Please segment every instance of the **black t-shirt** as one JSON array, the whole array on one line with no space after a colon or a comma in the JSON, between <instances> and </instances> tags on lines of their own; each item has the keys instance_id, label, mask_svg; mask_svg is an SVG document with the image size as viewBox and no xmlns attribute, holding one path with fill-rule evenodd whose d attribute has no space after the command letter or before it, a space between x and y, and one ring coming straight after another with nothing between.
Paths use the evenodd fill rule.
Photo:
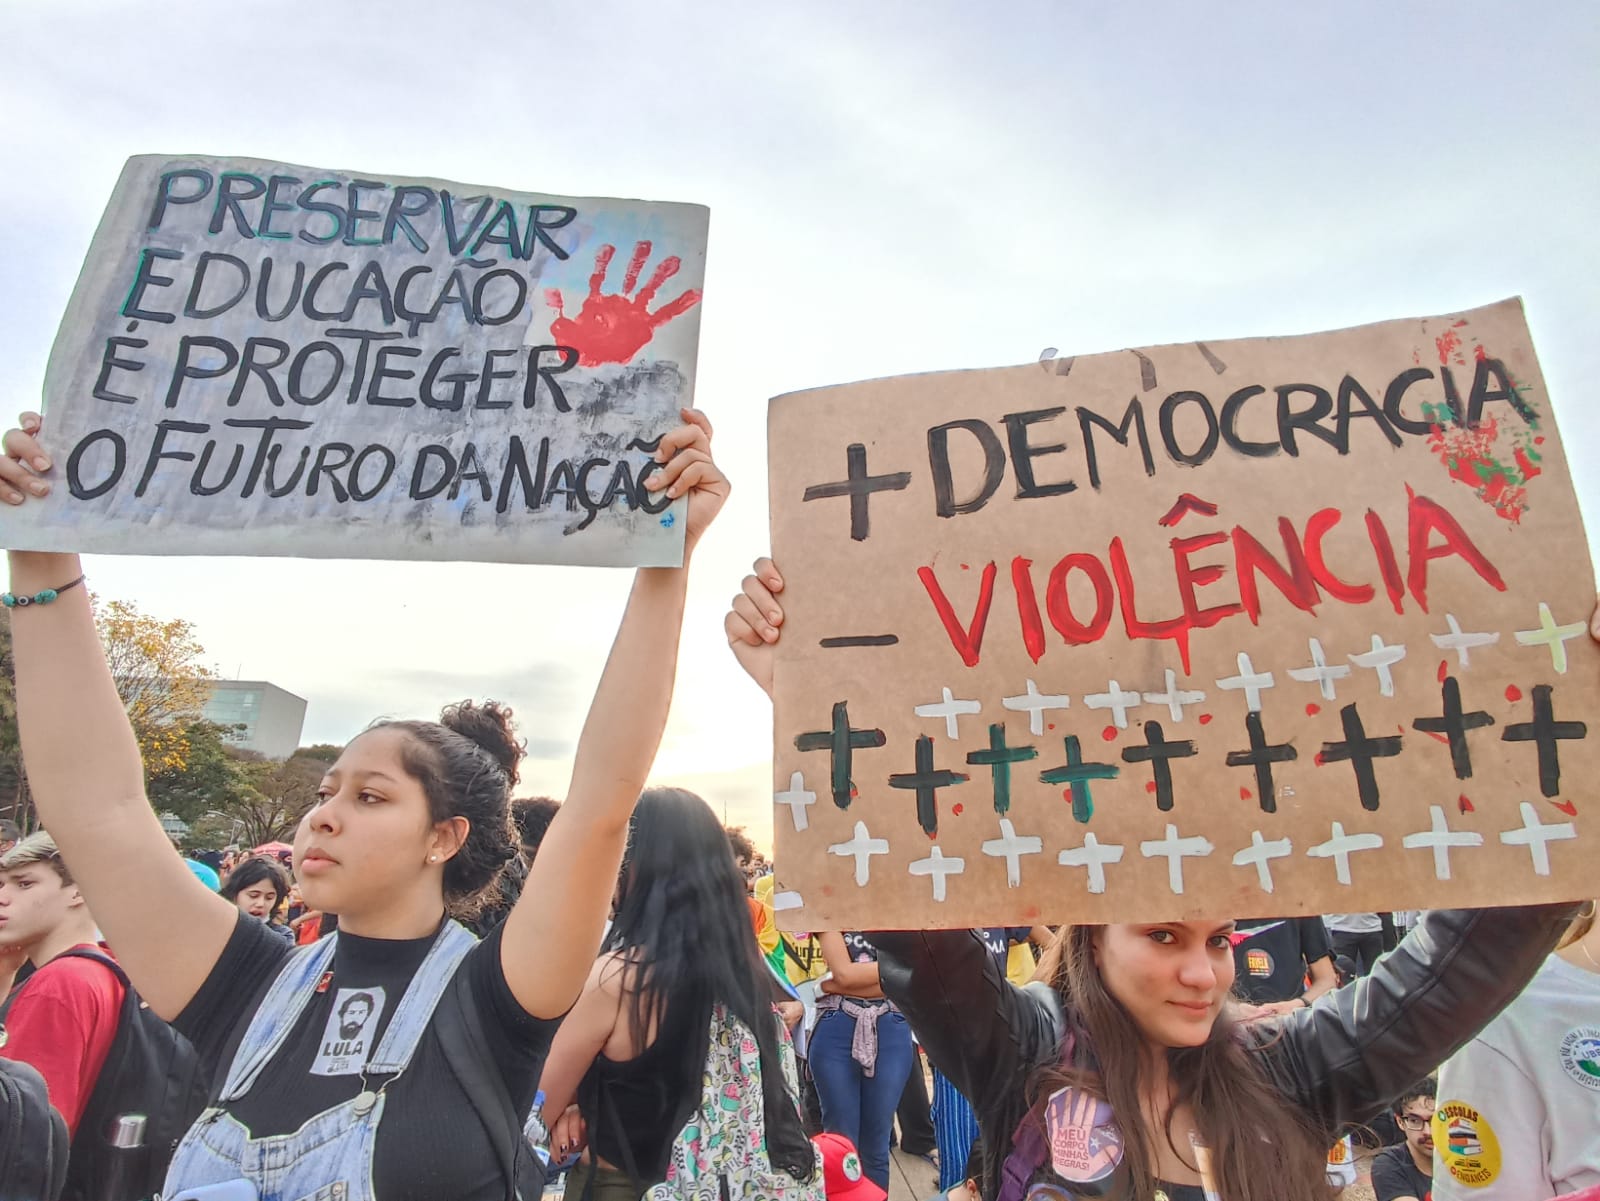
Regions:
<instances>
[{"instance_id":1,"label":"black t-shirt","mask_svg":"<svg viewBox=\"0 0 1600 1201\"><path fill-rule=\"evenodd\" d=\"M1027 943L1032 927L1010 927L1008 928L980 928L978 932L998 967L1002 977L1006 976L1010 947L1014 944Z\"/></svg>"},{"instance_id":2,"label":"black t-shirt","mask_svg":"<svg viewBox=\"0 0 1600 1201\"><path fill-rule=\"evenodd\" d=\"M1241 920L1237 922L1233 948L1236 970L1236 990L1254 1004L1289 1000L1302 995L1308 965L1331 955L1327 931L1319 917Z\"/></svg>"},{"instance_id":3,"label":"black t-shirt","mask_svg":"<svg viewBox=\"0 0 1600 1201\"><path fill-rule=\"evenodd\" d=\"M1397 1198L1411 1197L1419 1201L1431 1201L1431 1177L1417 1168L1406 1144L1384 1148L1373 1158L1371 1170L1371 1180L1377 1201L1393 1201Z\"/></svg>"},{"instance_id":4,"label":"black t-shirt","mask_svg":"<svg viewBox=\"0 0 1600 1201\"><path fill-rule=\"evenodd\" d=\"M312 997L283 1046L245 1096L226 1109L257 1137L292 1133L311 1117L358 1095L363 1087L360 1069L375 1051L411 979L433 944L433 936L415 940L376 940L340 933L328 986ZM503 1201L505 1190L500 1159L431 1026L423 1034L406 1070L390 1086L376 1141L373 1173L376 1193L386 1201ZM197 994L173 1024L190 1039L220 1089L255 1009L293 948L258 921L242 915L226 947ZM531 1109L539 1075L559 1020L534 1019L521 1008L506 982L500 960L501 927L472 949L459 965L456 980L468 974L483 1017L483 1030L519 1114Z\"/></svg>"},{"instance_id":5,"label":"black t-shirt","mask_svg":"<svg viewBox=\"0 0 1600 1201\"><path fill-rule=\"evenodd\" d=\"M853 963L877 962L878 956L876 949L868 939L867 935L858 931L852 931L841 934L846 950Z\"/></svg>"}]
</instances>

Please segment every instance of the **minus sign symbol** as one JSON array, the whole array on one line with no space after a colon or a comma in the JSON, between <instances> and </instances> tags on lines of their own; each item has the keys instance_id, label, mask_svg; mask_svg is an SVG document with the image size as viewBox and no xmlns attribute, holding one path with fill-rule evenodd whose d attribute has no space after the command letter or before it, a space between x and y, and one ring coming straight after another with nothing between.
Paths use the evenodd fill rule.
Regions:
<instances>
[{"instance_id":1,"label":"minus sign symbol","mask_svg":"<svg viewBox=\"0 0 1600 1201\"><path fill-rule=\"evenodd\" d=\"M893 646L899 642L898 636L891 634L846 636L822 638L819 645L825 649L832 649Z\"/></svg>"}]
</instances>

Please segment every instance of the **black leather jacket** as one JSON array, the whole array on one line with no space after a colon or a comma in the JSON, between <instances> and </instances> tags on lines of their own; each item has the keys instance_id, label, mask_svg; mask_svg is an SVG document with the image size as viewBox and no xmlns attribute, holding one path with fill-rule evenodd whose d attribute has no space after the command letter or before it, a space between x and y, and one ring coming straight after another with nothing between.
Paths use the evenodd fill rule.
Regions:
<instances>
[{"instance_id":1,"label":"black leather jacket","mask_svg":"<svg viewBox=\"0 0 1600 1201\"><path fill-rule=\"evenodd\" d=\"M1433 912L1365 978L1320 998L1306 1009L1245 1026L1266 1077L1333 1143L1345 1128L1371 1120L1407 1086L1432 1071L1518 995L1560 937L1577 907L1558 905ZM984 1201L994 1201L1013 1133L1026 1112L1025 1082L1037 1067L1057 1061L1064 1020L1056 993L1042 984L1012 987L974 931L874 932L883 992L901 1008L935 1066L973 1103L981 1130Z\"/></svg>"}]
</instances>

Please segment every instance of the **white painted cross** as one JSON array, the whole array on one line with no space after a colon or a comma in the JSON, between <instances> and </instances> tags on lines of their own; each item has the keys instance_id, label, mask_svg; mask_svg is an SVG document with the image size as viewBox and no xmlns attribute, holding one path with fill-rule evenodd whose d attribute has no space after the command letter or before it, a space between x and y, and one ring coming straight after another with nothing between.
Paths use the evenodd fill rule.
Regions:
<instances>
[{"instance_id":1,"label":"white painted cross","mask_svg":"<svg viewBox=\"0 0 1600 1201\"><path fill-rule=\"evenodd\" d=\"M1569 822L1546 824L1542 822L1536 809L1531 803L1525 801L1520 803L1523 827L1499 834L1501 843L1528 846L1536 874L1547 877L1551 871L1548 842L1576 839L1575 826Z\"/></svg>"},{"instance_id":2,"label":"white painted cross","mask_svg":"<svg viewBox=\"0 0 1600 1201\"><path fill-rule=\"evenodd\" d=\"M1481 834L1474 832L1450 832L1443 806L1430 806L1431 830L1406 835L1401 841L1405 849L1432 848L1436 878L1440 880L1451 880L1450 848L1454 846L1465 847L1483 846L1484 839Z\"/></svg>"},{"instance_id":3,"label":"white painted cross","mask_svg":"<svg viewBox=\"0 0 1600 1201\"><path fill-rule=\"evenodd\" d=\"M1256 870L1261 889L1269 894L1274 892L1274 882L1270 866L1270 860L1288 857L1292 852L1292 845L1288 838L1269 841L1265 840L1260 830L1252 831L1252 846L1240 850L1233 856L1233 864L1240 867L1253 866Z\"/></svg>"},{"instance_id":4,"label":"white painted cross","mask_svg":"<svg viewBox=\"0 0 1600 1201\"><path fill-rule=\"evenodd\" d=\"M1123 856L1124 846L1117 844L1100 844L1095 834L1086 832L1083 847L1063 850L1058 854L1058 862L1064 866L1079 866L1088 868L1088 891L1092 894L1103 894L1106 889L1105 865L1120 862Z\"/></svg>"},{"instance_id":5,"label":"white painted cross","mask_svg":"<svg viewBox=\"0 0 1600 1201\"><path fill-rule=\"evenodd\" d=\"M1308 857L1331 858L1335 861L1336 876L1340 884L1348 886L1351 882L1349 858L1352 853L1364 850L1380 849L1383 845L1383 836L1373 833L1347 835L1341 822L1335 820L1331 825L1331 839L1307 850Z\"/></svg>"},{"instance_id":6,"label":"white painted cross","mask_svg":"<svg viewBox=\"0 0 1600 1201\"><path fill-rule=\"evenodd\" d=\"M774 912L780 912L804 908L804 901L802 895L795 891L784 891L773 894L772 901Z\"/></svg>"},{"instance_id":7,"label":"white painted cross","mask_svg":"<svg viewBox=\"0 0 1600 1201\"><path fill-rule=\"evenodd\" d=\"M1011 888L1020 887L1020 859L1021 855L1038 854L1042 852L1042 838L1034 836L1016 836L1013 823L1009 819L1003 818L999 821L1002 838L983 842L981 849L986 856L1005 858L1007 863L1007 886Z\"/></svg>"},{"instance_id":8,"label":"white painted cross","mask_svg":"<svg viewBox=\"0 0 1600 1201\"><path fill-rule=\"evenodd\" d=\"M950 687L943 687L942 692L942 701L914 706L916 716L945 719L947 738L955 739L959 737L958 716L980 713L982 707L981 702L974 700L955 700Z\"/></svg>"},{"instance_id":9,"label":"white painted cross","mask_svg":"<svg viewBox=\"0 0 1600 1201\"><path fill-rule=\"evenodd\" d=\"M1371 650L1347 656L1356 666L1374 670L1378 676L1381 696L1394 696L1394 683L1390 669L1395 664L1404 659L1407 653L1404 645L1386 645L1380 635L1374 633L1371 637Z\"/></svg>"},{"instance_id":10,"label":"white painted cross","mask_svg":"<svg viewBox=\"0 0 1600 1201\"><path fill-rule=\"evenodd\" d=\"M1437 648L1448 651L1452 650L1457 653L1459 666L1466 669L1470 664L1470 649L1491 645L1499 641L1499 632L1485 632L1467 633L1463 632L1455 615L1447 613L1446 619L1449 630L1447 634L1431 634L1430 639Z\"/></svg>"},{"instance_id":11,"label":"white painted cross","mask_svg":"<svg viewBox=\"0 0 1600 1201\"><path fill-rule=\"evenodd\" d=\"M1586 623L1581 621L1564 625L1557 625L1547 603L1540 601L1539 608L1540 627L1536 630L1514 631L1514 637L1519 644L1528 646L1545 645L1550 649L1554 671L1563 674L1567 673L1568 663L1565 642L1586 633Z\"/></svg>"},{"instance_id":12,"label":"white painted cross","mask_svg":"<svg viewBox=\"0 0 1600 1201\"><path fill-rule=\"evenodd\" d=\"M1127 729L1126 713L1128 709L1139 706L1142 702L1140 692L1121 690L1118 680L1113 679L1108 682L1107 692L1084 696L1084 704L1091 709L1111 709L1115 726L1120 729Z\"/></svg>"},{"instance_id":13,"label":"white painted cross","mask_svg":"<svg viewBox=\"0 0 1600 1201\"><path fill-rule=\"evenodd\" d=\"M774 797L775 803L790 806L795 831L805 831L808 827L808 816L806 810L816 801L816 794L805 788L803 773L796 771L792 773L788 789L776 793Z\"/></svg>"},{"instance_id":14,"label":"white painted cross","mask_svg":"<svg viewBox=\"0 0 1600 1201\"><path fill-rule=\"evenodd\" d=\"M1068 709L1071 697L1064 695L1049 695L1040 693L1034 680L1029 678L1027 682L1027 691L1023 694L1001 698L1003 707L1009 710L1029 713L1029 728L1032 735L1038 736L1044 734L1043 712L1053 709Z\"/></svg>"},{"instance_id":15,"label":"white painted cross","mask_svg":"<svg viewBox=\"0 0 1600 1201\"><path fill-rule=\"evenodd\" d=\"M1209 856L1215 849L1213 844L1202 836L1179 837L1176 825L1168 823L1164 839L1143 841L1140 845L1141 852L1146 858L1163 857L1168 859L1169 887L1173 893L1180 895L1184 892L1184 885L1182 860L1187 857Z\"/></svg>"},{"instance_id":16,"label":"white painted cross","mask_svg":"<svg viewBox=\"0 0 1600 1201\"><path fill-rule=\"evenodd\" d=\"M914 861L909 866L910 873L917 876L931 876L933 899L938 902L945 902L947 886L946 876L963 873L965 861L960 857L946 857L937 845L931 848L930 855L926 858Z\"/></svg>"},{"instance_id":17,"label":"white painted cross","mask_svg":"<svg viewBox=\"0 0 1600 1201\"><path fill-rule=\"evenodd\" d=\"M1336 699L1336 689L1334 681L1351 675L1352 669L1347 665L1328 666L1324 650L1318 638L1310 638L1309 645L1312 664L1309 668L1289 669L1288 674L1298 682L1317 683L1323 698L1330 701Z\"/></svg>"},{"instance_id":18,"label":"white painted cross","mask_svg":"<svg viewBox=\"0 0 1600 1201\"><path fill-rule=\"evenodd\" d=\"M1237 659L1239 674L1235 676L1216 680L1218 687L1228 690L1241 690L1245 692L1249 711L1261 711L1261 691L1276 686L1272 673L1256 673L1249 655L1244 652L1239 652Z\"/></svg>"},{"instance_id":19,"label":"white painted cross","mask_svg":"<svg viewBox=\"0 0 1600 1201\"><path fill-rule=\"evenodd\" d=\"M890 846L886 839L871 837L865 822L859 820L855 823L853 839L849 842L834 844L828 848L831 854L855 858L855 880L858 886L866 886L870 879L870 857L876 855L888 855Z\"/></svg>"},{"instance_id":20,"label":"white painted cross","mask_svg":"<svg viewBox=\"0 0 1600 1201\"><path fill-rule=\"evenodd\" d=\"M1203 691L1193 690L1181 690L1176 687L1176 672L1169 667L1165 672L1165 693L1144 693L1144 699L1147 703L1167 705L1174 721L1182 722L1184 706L1203 703L1206 695Z\"/></svg>"}]
</instances>

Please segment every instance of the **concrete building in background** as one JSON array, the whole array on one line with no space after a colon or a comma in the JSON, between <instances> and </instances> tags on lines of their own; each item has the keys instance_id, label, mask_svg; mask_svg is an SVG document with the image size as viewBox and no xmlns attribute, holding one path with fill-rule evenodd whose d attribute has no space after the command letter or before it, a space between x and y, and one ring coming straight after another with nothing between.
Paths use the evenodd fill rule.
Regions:
<instances>
[{"instance_id":1,"label":"concrete building in background","mask_svg":"<svg viewBox=\"0 0 1600 1201\"><path fill-rule=\"evenodd\" d=\"M257 752L273 760L286 760L299 746L308 701L273 684L263 681L219 680L211 683L211 696L203 708L202 716L207 720L228 728L227 741L241 748Z\"/></svg>"}]
</instances>

